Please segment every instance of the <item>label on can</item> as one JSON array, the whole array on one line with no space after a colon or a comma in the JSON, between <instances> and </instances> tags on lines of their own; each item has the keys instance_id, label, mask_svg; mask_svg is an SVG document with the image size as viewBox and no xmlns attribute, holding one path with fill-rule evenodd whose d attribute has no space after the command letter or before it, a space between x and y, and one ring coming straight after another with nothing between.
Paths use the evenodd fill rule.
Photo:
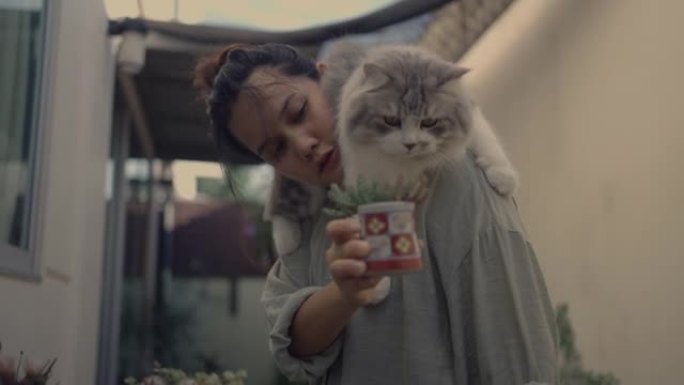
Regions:
<instances>
[{"instance_id":1,"label":"label on can","mask_svg":"<svg viewBox=\"0 0 684 385\"><path fill-rule=\"evenodd\" d=\"M366 261L367 265L367 271L371 274L413 271L422 268L422 262L421 253L415 229L414 204L410 202L384 202L359 206L358 213L362 237L370 243L372 250Z\"/></svg>"}]
</instances>

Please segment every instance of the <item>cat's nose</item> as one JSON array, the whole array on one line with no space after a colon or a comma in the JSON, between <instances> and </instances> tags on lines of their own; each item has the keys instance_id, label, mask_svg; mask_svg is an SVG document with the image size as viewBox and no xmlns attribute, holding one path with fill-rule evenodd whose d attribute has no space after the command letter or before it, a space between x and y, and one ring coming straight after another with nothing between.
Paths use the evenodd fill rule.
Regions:
<instances>
[{"instance_id":1,"label":"cat's nose","mask_svg":"<svg viewBox=\"0 0 684 385\"><path fill-rule=\"evenodd\" d=\"M406 150L411 151L416 145L416 143L414 142L406 142L402 144L408 149Z\"/></svg>"}]
</instances>

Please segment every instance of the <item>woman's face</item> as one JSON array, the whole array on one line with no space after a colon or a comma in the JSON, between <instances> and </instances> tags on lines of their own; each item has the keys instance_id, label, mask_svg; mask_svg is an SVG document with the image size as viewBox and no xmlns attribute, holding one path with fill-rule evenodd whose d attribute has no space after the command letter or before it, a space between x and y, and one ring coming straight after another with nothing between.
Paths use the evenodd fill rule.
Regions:
<instances>
[{"instance_id":1,"label":"woman's face","mask_svg":"<svg viewBox=\"0 0 684 385\"><path fill-rule=\"evenodd\" d=\"M305 76L295 77L282 75L277 69L256 69L246 81L246 90L242 91L235 102L229 124L235 136L249 149L261 157L279 172L294 179L311 184L326 185L342 182L342 169L334 132L334 121L332 112L317 82Z\"/></svg>"}]
</instances>

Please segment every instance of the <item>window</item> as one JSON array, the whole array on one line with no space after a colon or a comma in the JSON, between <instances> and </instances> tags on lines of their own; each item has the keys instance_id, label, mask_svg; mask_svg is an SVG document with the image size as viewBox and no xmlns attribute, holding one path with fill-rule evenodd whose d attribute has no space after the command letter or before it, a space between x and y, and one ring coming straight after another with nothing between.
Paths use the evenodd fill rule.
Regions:
<instances>
[{"instance_id":1,"label":"window","mask_svg":"<svg viewBox=\"0 0 684 385\"><path fill-rule=\"evenodd\" d=\"M0 85L0 272L30 277L36 274L35 227L38 166L40 124L41 98L41 75L43 70L46 15L46 2L42 0L0 0Z\"/></svg>"}]
</instances>

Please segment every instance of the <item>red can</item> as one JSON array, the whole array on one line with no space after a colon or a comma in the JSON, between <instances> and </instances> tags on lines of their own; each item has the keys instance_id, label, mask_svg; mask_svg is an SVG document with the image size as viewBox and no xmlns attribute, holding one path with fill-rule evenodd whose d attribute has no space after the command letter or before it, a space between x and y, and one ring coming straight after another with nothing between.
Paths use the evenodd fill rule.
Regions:
<instances>
[{"instance_id":1,"label":"red can","mask_svg":"<svg viewBox=\"0 0 684 385\"><path fill-rule=\"evenodd\" d=\"M358 209L358 215L361 226L361 236L371 244L372 252L366 260L368 273L374 275L409 272L422 269L423 263L419 244L415 229L415 204L411 202L397 201L393 202L385 202L362 205Z\"/></svg>"}]
</instances>

